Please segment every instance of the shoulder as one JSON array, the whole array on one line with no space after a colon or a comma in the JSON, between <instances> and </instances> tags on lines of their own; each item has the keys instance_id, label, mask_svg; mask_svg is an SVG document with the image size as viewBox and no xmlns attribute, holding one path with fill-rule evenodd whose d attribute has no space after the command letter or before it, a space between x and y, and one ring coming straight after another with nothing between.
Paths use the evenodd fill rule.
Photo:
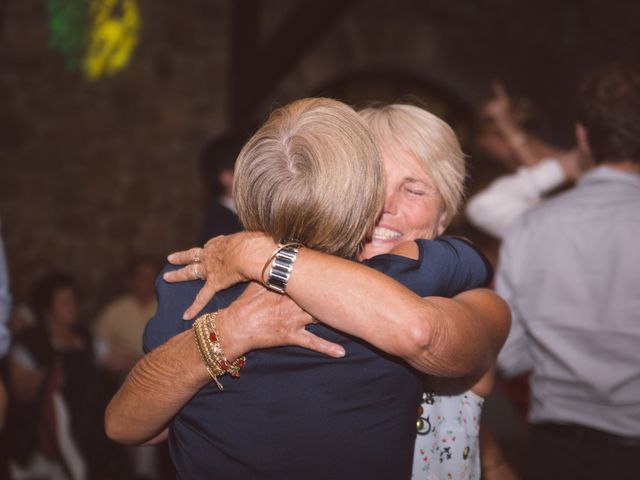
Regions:
<instances>
[{"instance_id":1,"label":"shoulder","mask_svg":"<svg viewBox=\"0 0 640 480\"><path fill-rule=\"evenodd\" d=\"M173 283L168 283L162 278L165 272L181 268L171 265L167 265L158 276L156 282L156 292L158 300L158 306L155 314L146 325L143 338L143 346L146 353L164 343L174 336L189 328L192 322L183 321L182 315L195 298L200 289L204 284L202 280Z\"/></svg>"},{"instance_id":2,"label":"shoulder","mask_svg":"<svg viewBox=\"0 0 640 480\"><path fill-rule=\"evenodd\" d=\"M432 240L417 240L421 259L425 260L445 262L451 265L456 265L463 264L470 268L475 268L485 272L488 282L493 274L493 269L490 262L480 250L469 240L463 237L446 235L442 235Z\"/></svg>"}]
</instances>

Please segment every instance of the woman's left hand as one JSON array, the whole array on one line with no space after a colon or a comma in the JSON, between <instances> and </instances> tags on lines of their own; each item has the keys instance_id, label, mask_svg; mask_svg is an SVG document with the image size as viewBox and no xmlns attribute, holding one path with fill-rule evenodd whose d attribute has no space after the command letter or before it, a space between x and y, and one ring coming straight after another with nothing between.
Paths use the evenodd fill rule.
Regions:
<instances>
[{"instance_id":1,"label":"woman's left hand","mask_svg":"<svg viewBox=\"0 0 640 480\"><path fill-rule=\"evenodd\" d=\"M344 348L338 344L330 342L306 330L305 326L316 322L312 317L288 297L268 290L260 284L251 282L239 298L225 309L219 311L218 324L219 336L225 344L224 349L227 358L235 358L249 351L279 346L298 346L336 358L342 358L345 354Z\"/></svg>"},{"instance_id":2,"label":"woman's left hand","mask_svg":"<svg viewBox=\"0 0 640 480\"><path fill-rule=\"evenodd\" d=\"M205 284L198 293L194 301L188 309L184 312L183 319L188 320L193 318L201 311L217 292L238 283L250 280L260 280L259 272L261 259L270 256L268 252L276 246L271 238L261 232L241 232L232 235L215 237L208 241L203 248L192 248L188 250L173 253L168 256L168 261L175 265L185 265L180 269L165 273L163 277L165 281L170 282L190 281L197 279L206 280Z\"/></svg>"}]
</instances>

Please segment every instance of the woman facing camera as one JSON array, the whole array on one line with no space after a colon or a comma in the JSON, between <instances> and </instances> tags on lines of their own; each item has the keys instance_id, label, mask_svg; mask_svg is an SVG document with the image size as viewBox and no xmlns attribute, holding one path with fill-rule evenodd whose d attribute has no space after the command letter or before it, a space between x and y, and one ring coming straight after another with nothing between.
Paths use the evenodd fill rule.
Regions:
<instances>
[{"instance_id":1,"label":"woman facing camera","mask_svg":"<svg viewBox=\"0 0 640 480\"><path fill-rule=\"evenodd\" d=\"M503 303L487 291L467 292L452 300L420 297L430 295L450 296L488 281L486 265L468 244L452 239L399 243L390 255L378 256L364 264L355 262L383 207L383 170L373 138L361 118L346 105L328 99L306 99L276 111L241 152L236 165L235 188L240 217L250 233L217 238L205 263L195 263L173 277L212 275L204 295L240 281L255 280L286 295L269 292L257 284L242 283L217 293L204 307L205 314L195 321L196 342L189 323L179 319L203 284L197 281L174 284L159 282L159 311L146 328L145 347L152 352L138 364L107 410L106 427L113 439L131 443L148 441L170 422L169 436L172 458L180 475L186 478L409 478L417 413L422 390L422 371L439 375L479 375L492 361L504 338L509 313ZM298 347L264 348L291 344L309 347L333 355L329 357ZM241 378L233 379L224 372L236 373L245 360L237 357L248 351ZM303 328L311 319L291 298L319 322ZM185 254L199 261L200 249Z\"/></svg>"}]
</instances>

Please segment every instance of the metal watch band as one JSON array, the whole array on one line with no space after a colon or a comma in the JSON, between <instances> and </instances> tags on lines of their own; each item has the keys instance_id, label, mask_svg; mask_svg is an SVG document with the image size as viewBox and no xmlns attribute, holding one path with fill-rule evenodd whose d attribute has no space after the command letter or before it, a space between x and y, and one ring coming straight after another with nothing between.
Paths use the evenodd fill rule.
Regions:
<instances>
[{"instance_id":1,"label":"metal watch band","mask_svg":"<svg viewBox=\"0 0 640 480\"><path fill-rule=\"evenodd\" d=\"M284 294L290 277L291 272L299 250L297 246L293 245L285 245L276 252L272 261L266 281L267 286L271 289L281 294Z\"/></svg>"}]
</instances>

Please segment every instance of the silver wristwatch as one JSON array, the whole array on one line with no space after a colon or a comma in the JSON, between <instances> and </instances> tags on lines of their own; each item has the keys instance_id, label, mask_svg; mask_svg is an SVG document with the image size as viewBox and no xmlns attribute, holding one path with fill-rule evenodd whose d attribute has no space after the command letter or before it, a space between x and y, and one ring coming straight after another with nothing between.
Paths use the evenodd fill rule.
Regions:
<instances>
[{"instance_id":1,"label":"silver wristwatch","mask_svg":"<svg viewBox=\"0 0 640 480\"><path fill-rule=\"evenodd\" d=\"M299 249L297 244L285 244L278 249L275 253L272 260L266 281L266 285L268 288L281 294L285 293L286 289L294 263L298 255Z\"/></svg>"}]
</instances>

